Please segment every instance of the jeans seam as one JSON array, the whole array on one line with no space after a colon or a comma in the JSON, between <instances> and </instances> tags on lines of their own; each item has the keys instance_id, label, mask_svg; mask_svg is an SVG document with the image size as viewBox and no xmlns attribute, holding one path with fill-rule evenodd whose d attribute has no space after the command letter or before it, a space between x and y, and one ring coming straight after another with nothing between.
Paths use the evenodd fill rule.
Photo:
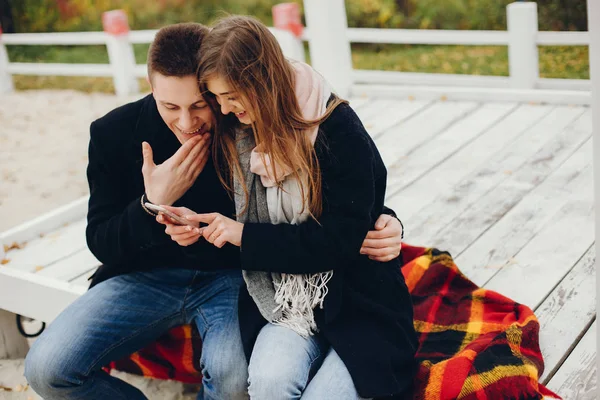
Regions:
<instances>
[{"instance_id":1,"label":"jeans seam","mask_svg":"<svg viewBox=\"0 0 600 400\"><path fill-rule=\"evenodd\" d=\"M103 352L97 357L85 373L85 376L89 376L92 370L94 370L98 363L104 356L117 347L123 343L134 338L142 333L148 329L153 327L167 320L172 318L179 313L173 313L173 314L163 318L145 327L122 339L110 346Z\"/></svg>"}]
</instances>

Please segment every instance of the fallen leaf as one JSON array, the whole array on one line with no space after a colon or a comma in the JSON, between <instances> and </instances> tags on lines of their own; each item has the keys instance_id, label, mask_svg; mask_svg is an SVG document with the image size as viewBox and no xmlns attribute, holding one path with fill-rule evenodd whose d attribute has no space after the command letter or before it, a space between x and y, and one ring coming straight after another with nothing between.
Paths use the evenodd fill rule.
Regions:
<instances>
[{"instance_id":1,"label":"fallen leaf","mask_svg":"<svg viewBox=\"0 0 600 400\"><path fill-rule=\"evenodd\" d=\"M0 386L0 391L12 391L12 388L7 387L3 386Z\"/></svg>"},{"instance_id":2,"label":"fallen leaf","mask_svg":"<svg viewBox=\"0 0 600 400\"><path fill-rule=\"evenodd\" d=\"M12 244L8 245L4 245L4 251L7 252L14 249L21 249L26 246L26 242L21 243L13 242Z\"/></svg>"},{"instance_id":3,"label":"fallen leaf","mask_svg":"<svg viewBox=\"0 0 600 400\"><path fill-rule=\"evenodd\" d=\"M411 95L409 95L408 98L409 101L414 101L415 99L415 97Z\"/></svg>"},{"instance_id":4,"label":"fallen leaf","mask_svg":"<svg viewBox=\"0 0 600 400\"><path fill-rule=\"evenodd\" d=\"M38 272L45 268L44 266L36 266L35 268L35 272Z\"/></svg>"},{"instance_id":5,"label":"fallen leaf","mask_svg":"<svg viewBox=\"0 0 600 400\"><path fill-rule=\"evenodd\" d=\"M15 386L14 390L15 392L19 392L23 391L24 388L23 387L21 384L17 384L19 385Z\"/></svg>"},{"instance_id":6,"label":"fallen leaf","mask_svg":"<svg viewBox=\"0 0 600 400\"><path fill-rule=\"evenodd\" d=\"M10 261L10 259L5 258L0 261L0 265L4 265L9 263Z\"/></svg>"},{"instance_id":7,"label":"fallen leaf","mask_svg":"<svg viewBox=\"0 0 600 400\"><path fill-rule=\"evenodd\" d=\"M449 98L445 95L442 95L440 98L441 101L447 101L448 99Z\"/></svg>"}]
</instances>

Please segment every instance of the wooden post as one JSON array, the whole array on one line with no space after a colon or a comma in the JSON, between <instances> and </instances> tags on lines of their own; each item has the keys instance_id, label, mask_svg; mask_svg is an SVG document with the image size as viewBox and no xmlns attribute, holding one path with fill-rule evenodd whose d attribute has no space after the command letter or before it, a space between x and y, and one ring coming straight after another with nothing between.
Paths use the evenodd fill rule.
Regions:
<instances>
[{"instance_id":1,"label":"wooden post","mask_svg":"<svg viewBox=\"0 0 600 400\"><path fill-rule=\"evenodd\" d=\"M139 86L135 74L135 58L132 44L128 41L129 29L127 16L123 10L114 10L102 13L102 21L104 30L107 34L107 49L112 70L115 89L117 95L127 95L139 92Z\"/></svg>"},{"instance_id":2,"label":"wooden post","mask_svg":"<svg viewBox=\"0 0 600 400\"><path fill-rule=\"evenodd\" d=\"M508 53L509 63L510 85L513 88L526 89L534 89L539 78L539 63L537 43L538 23L537 4L534 2L517 2L507 5L507 21L509 37Z\"/></svg>"},{"instance_id":3,"label":"wooden post","mask_svg":"<svg viewBox=\"0 0 600 400\"><path fill-rule=\"evenodd\" d=\"M306 20L309 31L309 47L312 66L322 74L329 82L336 93L343 97L349 97L352 83L352 61L350 44L347 37L347 19L344 0L304 0L304 7Z\"/></svg>"},{"instance_id":4,"label":"wooden post","mask_svg":"<svg viewBox=\"0 0 600 400\"><path fill-rule=\"evenodd\" d=\"M300 39L303 31L303 27L301 22L299 4L297 3L281 3L272 7L274 27L285 32L285 35L279 32L274 33L286 57L304 62L305 60L304 48L302 40Z\"/></svg>"},{"instance_id":5,"label":"wooden post","mask_svg":"<svg viewBox=\"0 0 600 400\"><path fill-rule=\"evenodd\" d=\"M20 334L16 326L16 315L7 311L0 309L0 359L9 359L24 358L29 348L27 339Z\"/></svg>"},{"instance_id":6,"label":"wooden post","mask_svg":"<svg viewBox=\"0 0 600 400\"><path fill-rule=\"evenodd\" d=\"M8 70L9 62L8 54L5 46L2 41L2 29L0 26L0 94L13 92L14 88L12 78L12 77Z\"/></svg>"},{"instance_id":7,"label":"wooden post","mask_svg":"<svg viewBox=\"0 0 600 400\"><path fill-rule=\"evenodd\" d=\"M587 0L588 27L590 40L589 50L590 66L590 76L592 87L592 101L591 105L593 140L593 156L594 178L595 220L595 242L596 256L595 260L596 272L596 279L600 278L600 262L599 258L600 252L600 219L600 2L593 0ZM596 295L596 301L600 302L600 297ZM598 303L596 308L598 311L600 303ZM597 373L600 378L600 368Z\"/></svg>"}]
</instances>

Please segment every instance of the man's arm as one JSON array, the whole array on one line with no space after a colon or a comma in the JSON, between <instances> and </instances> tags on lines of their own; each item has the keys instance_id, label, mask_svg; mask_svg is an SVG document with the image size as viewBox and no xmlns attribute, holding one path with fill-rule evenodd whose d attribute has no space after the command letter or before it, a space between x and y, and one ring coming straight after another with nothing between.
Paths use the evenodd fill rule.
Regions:
<instances>
[{"instance_id":1,"label":"man's arm","mask_svg":"<svg viewBox=\"0 0 600 400\"><path fill-rule=\"evenodd\" d=\"M105 264L117 264L132 258L138 253L149 247L154 243L165 239L161 228L154 220L154 216L147 213L142 206L142 194L132 199L127 193L127 188L133 182L127 182L128 173L125 161L118 155L123 153L117 149L112 149L114 145L103 137L104 132L94 121L90 128L90 140L88 152L89 158L87 173L90 195L87 219L86 237L89 249L96 257L100 261Z\"/></svg>"}]
</instances>

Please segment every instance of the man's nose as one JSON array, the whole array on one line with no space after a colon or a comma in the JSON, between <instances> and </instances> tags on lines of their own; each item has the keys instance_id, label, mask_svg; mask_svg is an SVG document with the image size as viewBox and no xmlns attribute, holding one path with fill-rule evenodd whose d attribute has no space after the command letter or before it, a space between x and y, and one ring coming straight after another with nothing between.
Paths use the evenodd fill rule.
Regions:
<instances>
[{"instance_id":1,"label":"man's nose","mask_svg":"<svg viewBox=\"0 0 600 400\"><path fill-rule=\"evenodd\" d=\"M179 123L180 127L184 130L189 130L194 127L193 126L193 119L192 115L188 112L183 112L180 117L179 119Z\"/></svg>"}]
</instances>

